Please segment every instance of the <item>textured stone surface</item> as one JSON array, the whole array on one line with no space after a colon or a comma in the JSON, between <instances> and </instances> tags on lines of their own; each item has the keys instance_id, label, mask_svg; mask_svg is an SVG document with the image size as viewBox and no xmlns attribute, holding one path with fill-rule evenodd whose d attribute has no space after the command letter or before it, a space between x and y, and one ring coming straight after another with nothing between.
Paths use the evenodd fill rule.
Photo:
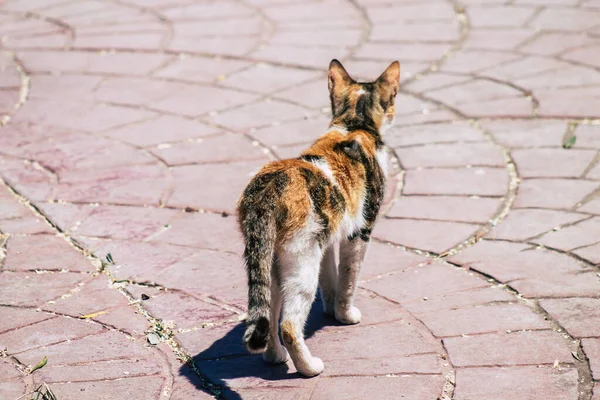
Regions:
<instances>
[{"instance_id":1,"label":"textured stone surface","mask_svg":"<svg viewBox=\"0 0 600 400\"><path fill-rule=\"evenodd\" d=\"M577 373L589 367L597 381L600 358L598 342L600 273L599 215L600 83L600 8L595 1L557 0L395 2L387 0L262 0L197 2L182 0L117 1L0 0L0 123L0 346L10 356L0 359L0 398L18 399L35 384L47 383L59 399L207 399L221 391L224 399L294 399L371 398L484 400L600 399L600 387ZM395 58L401 62L401 89L396 99L396 124L382 137L394 156L385 201L361 275L354 303L363 312L360 325L345 327L323 313L320 299L314 303L305 332L310 349L326 363L321 377L302 380L291 363L268 367L259 355L249 355L242 345L247 298L242 242L234 214L236 201L249 178L272 158L294 158L328 128L330 116L326 69L332 57L340 59L355 79L373 80ZM587 358L577 362L571 354L575 344L554 329L558 324L580 342ZM154 329L178 342L150 345L145 337ZM27 377L22 368L36 364L46 355L49 364ZM569 150L562 146L569 133L577 140ZM180 360L191 356L200 374Z\"/></svg>"}]
</instances>

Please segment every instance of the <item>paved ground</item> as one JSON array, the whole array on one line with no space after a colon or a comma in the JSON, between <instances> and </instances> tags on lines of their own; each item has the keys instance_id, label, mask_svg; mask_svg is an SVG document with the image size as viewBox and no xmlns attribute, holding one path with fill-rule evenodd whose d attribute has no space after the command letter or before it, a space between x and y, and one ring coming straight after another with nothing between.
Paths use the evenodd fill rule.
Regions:
<instances>
[{"instance_id":1,"label":"paved ground","mask_svg":"<svg viewBox=\"0 0 600 400\"><path fill-rule=\"evenodd\" d=\"M215 395L233 399L408 399L413 400L600 399L600 13L598 0L413 0L217 0L8 0L0 3L0 116L0 350L0 398L14 399L46 382L58 399L203 399ZM240 254L242 247L231 213L237 196L254 171L272 158L294 156L325 129L329 117L325 70L332 57L340 58L355 75L372 79L394 58L402 62L403 91L399 96L397 126L385 139L397 158L384 215L379 223L357 295L365 320L358 326L344 327L323 316L316 305L307 330L309 347L327 363L323 376L302 380L292 366L268 367L241 347L246 288ZM42 369L26 373L46 355L49 361Z\"/></svg>"}]
</instances>

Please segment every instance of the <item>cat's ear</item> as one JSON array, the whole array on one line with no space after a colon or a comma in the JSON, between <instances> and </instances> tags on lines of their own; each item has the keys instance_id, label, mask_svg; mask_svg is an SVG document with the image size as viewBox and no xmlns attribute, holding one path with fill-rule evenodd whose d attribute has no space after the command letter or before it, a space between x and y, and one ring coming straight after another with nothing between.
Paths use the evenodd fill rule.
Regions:
<instances>
[{"instance_id":1,"label":"cat's ear","mask_svg":"<svg viewBox=\"0 0 600 400\"><path fill-rule=\"evenodd\" d=\"M334 58L330 63L328 71L328 87L332 104L332 109L334 116L339 101L342 99L346 89L353 81L353 80L339 61Z\"/></svg>"},{"instance_id":2,"label":"cat's ear","mask_svg":"<svg viewBox=\"0 0 600 400\"><path fill-rule=\"evenodd\" d=\"M400 65L398 61L393 61L380 76L376 81L378 88L386 94L386 97L392 98L396 96L398 92L399 88L400 74Z\"/></svg>"}]
</instances>

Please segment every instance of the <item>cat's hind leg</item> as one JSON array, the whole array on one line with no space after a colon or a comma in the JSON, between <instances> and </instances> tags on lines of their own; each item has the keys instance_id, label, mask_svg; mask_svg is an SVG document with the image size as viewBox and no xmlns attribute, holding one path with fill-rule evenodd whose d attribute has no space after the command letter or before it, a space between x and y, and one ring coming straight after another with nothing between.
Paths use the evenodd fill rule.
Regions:
<instances>
[{"instance_id":1,"label":"cat's hind leg","mask_svg":"<svg viewBox=\"0 0 600 400\"><path fill-rule=\"evenodd\" d=\"M267 344L267 348L262 358L267 362L273 364L285 363L288 359L288 352L282 345L279 338L279 319L282 302L281 286L279 282L279 267L275 262L272 269L271 290L271 301L270 308L271 312L270 319L270 334Z\"/></svg>"},{"instance_id":2,"label":"cat's hind leg","mask_svg":"<svg viewBox=\"0 0 600 400\"><path fill-rule=\"evenodd\" d=\"M280 259L281 268L280 273L283 297L281 330L284 344L298 372L304 376L311 377L319 374L324 370L324 365L321 359L312 356L304 340L304 327L316 293L319 277L320 264L322 256L322 250L317 242L313 244L307 244L300 249L295 249L291 251L282 251Z\"/></svg>"},{"instance_id":3,"label":"cat's hind leg","mask_svg":"<svg viewBox=\"0 0 600 400\"><path fill-rule=\"evenodd\" d=\"M337 282L338 277L337 266L335 260L335 255L334 246L330 246L326 251L321 262L321 268L319 276L319 286L324 308L324 312L332 316L335 316L335 302Z\"/></svg>"},{"instance_id":4,"label":"cat's hind leg","mask_svg":"<svg viewBox=\"0 0 600 400\"><path fill-rule=\"evenodd\" d=\"M353 305L354 295L361 267L370 241L359 237L355 237L351 239L344 239L340 244L340 254L339 277L336 294L335 311L335 316L338 321L345 324L356 324L360 322L362 316L360 310Z\"/></svg>"}]
</instances>

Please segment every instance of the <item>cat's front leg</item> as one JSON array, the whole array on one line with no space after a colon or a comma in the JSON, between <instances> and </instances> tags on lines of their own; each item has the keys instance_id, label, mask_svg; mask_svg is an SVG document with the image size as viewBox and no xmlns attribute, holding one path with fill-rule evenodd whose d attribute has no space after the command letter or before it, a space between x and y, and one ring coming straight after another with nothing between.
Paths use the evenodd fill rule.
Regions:
<instances>
[{"instance_id":1,"label":"cat's front leg","mask_svg":"<svg viewBox=\"0 0 600 400\"><path fill-rule=\"evenodd\" d=\"M359 309L353 305L354 295L360 271L370 240L368 236L362 235L354 235L354 236L343 240L340 244L340 264L338 270L339 273L335 305L335 316L338 321L345 324L356 324L360 322L361 318L361 313Z\"/></svg>"}]
</instances>

